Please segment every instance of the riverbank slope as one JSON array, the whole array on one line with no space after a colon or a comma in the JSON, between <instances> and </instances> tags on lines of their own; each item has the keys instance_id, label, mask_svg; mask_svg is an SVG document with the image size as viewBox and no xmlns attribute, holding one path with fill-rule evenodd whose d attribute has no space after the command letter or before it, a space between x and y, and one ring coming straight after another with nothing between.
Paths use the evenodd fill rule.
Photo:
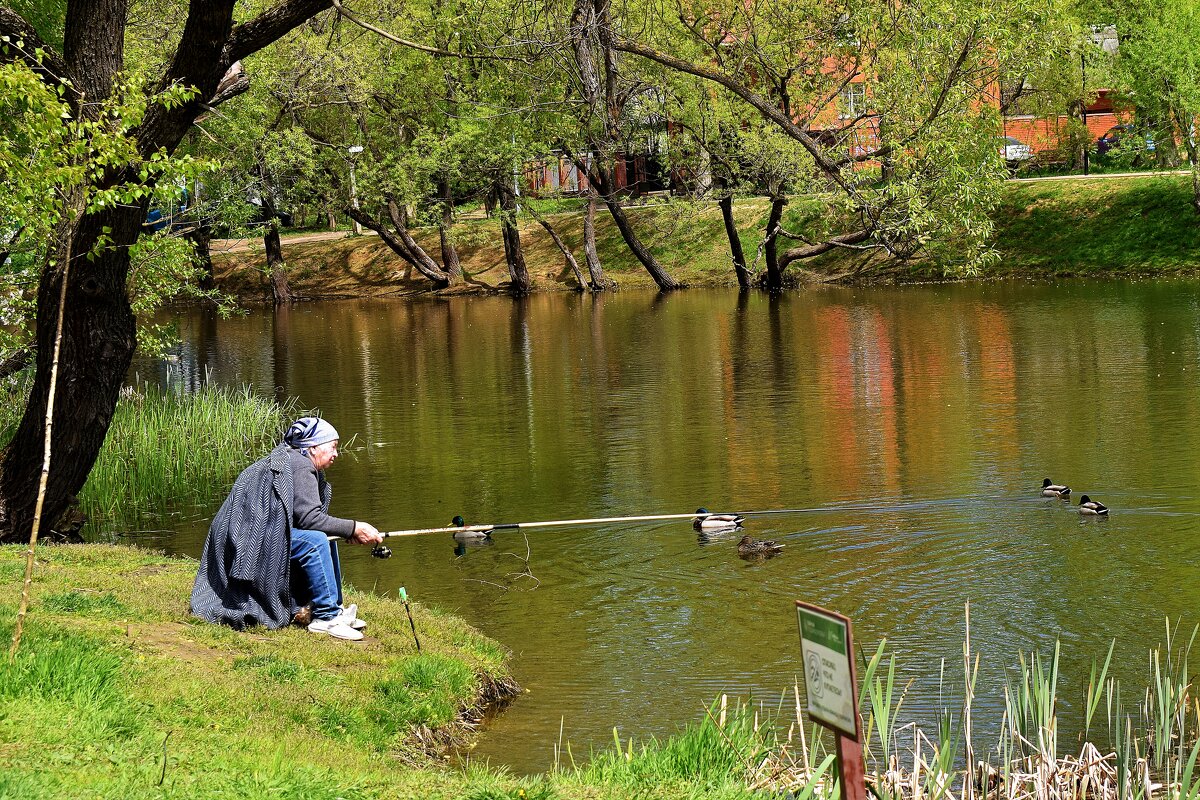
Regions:
<instances>
[{"instance_id":1,"label":"riverbank slope","mask_svg":"<svg viewBox=\"0 0 1200 800\"><path fill-rule=\"evenodd\" d=\"M506 670L507 651L457 618L417 604L412 607L423 650L418 654L404 609L398 601L362 593L351 593L369 624L363 643L346 643L299 629L240 632L195 621L186 610L196 564L130 547L103 545L65 545L39 548L29 616L18 660L0 665L0 797L43 798L90 797L295 797L299 798L462 797L473 786L470 774L438 768L440 752L449 741L467 739L484 706L507 699L519 691ZM6 642L10 639L24 565L24 547L0 547L0 625Z\"/></svg>"},{"instance_id":2,"label":"riverbank slope","mask_svg":"<svg viewBox=\"0 0 1200 800\"><path fill-rule=\"evenodd\" d=\"M994 245L1000 257L981 277L989 277L1149 276L1200 272L1200 220L1192 209L1188 176L1169 174L1159 176L1101 177L1007 183L994 217L997 226ZM410 294L429 290L429 283L420 277L405 279L405 265L375 236L323 238L302 235L283 242L290 284L297 294L310 299ZM673 277L693 286L736 286L722 220L716 204L649 204L629 209L636 229ZM454 292L501 291L508 278L498 226L494 220L465 220L453 229L468 281ZM851 280L872 283L943 279L940 267L920 261L859 274L861 254L837 250L789 272L799 282ZM214 266L220 287L249 301L270 298L260 241L214 243ZM528 267L538 290L569 290L576 282L549 237L538 224L528 220L521 232ZM628 250L607 213L597 215L597 245L604 268L624 288L654 288L653 281ZM754 197L735 204L735 216L747 258L757 270L763 268L756 256L768 210L766 201ZM820 210L821 197L793 198L784 222L789 231L807 231ZM582 215L575 210L547 216L558 232L581 260ZM436 257L439 251L436 230L420 230L416 238Z\"/></svg>"}]
</instances>

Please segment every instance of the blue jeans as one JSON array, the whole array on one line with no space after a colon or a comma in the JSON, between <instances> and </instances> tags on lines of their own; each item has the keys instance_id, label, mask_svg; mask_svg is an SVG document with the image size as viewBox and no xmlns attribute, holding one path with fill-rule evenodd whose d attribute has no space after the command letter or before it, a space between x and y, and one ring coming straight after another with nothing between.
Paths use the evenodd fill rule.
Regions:
<instances>
[{"instance_id":1,"label":"blue jeans","mask_svg":"<svg viewBox=\"0 0 1200 800\"><path fill-rule=\"evenodd\" d=\"M307 579L307 587L293 578L293 590L297 603L302 605L306 599L311 602L313 618L323 620L331 619L339 613L342 600L340 565L335 542L328 539L326 534L318 531L293 529L291 533L290 555L294 574L301 570Z\"/></svg>"}]
</instances>

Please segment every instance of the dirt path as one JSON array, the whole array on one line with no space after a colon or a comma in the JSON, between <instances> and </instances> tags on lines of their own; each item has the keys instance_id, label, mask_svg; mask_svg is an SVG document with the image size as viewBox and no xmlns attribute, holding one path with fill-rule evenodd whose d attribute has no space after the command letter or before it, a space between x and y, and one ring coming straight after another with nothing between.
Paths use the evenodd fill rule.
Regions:
<instances>
[{"instance_id":1,"label":"dirt path","mask_svg":"<svg viewBox=\"0 0 1200 800\"><path fill-rule=\"evenodd\" d=\"M255 247L262 248L262 241L260 237L250 238L212 240L211 245L211 253L216 254L225 254L251 251ZM338 240L352 235L350 231L324 231L326 232L308 233L281 236L281 241L283 245L316 242ZM364 231L362 236L377 236L373 231Z\"/></svg>"}]
</instances>

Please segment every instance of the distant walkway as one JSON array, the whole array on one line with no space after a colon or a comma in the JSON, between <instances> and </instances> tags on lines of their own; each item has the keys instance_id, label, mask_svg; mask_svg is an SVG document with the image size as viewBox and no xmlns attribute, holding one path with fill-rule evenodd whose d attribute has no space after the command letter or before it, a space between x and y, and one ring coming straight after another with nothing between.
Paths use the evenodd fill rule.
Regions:
<instances>
[{"instance_id":1,"label":"distant walkway","mask_svg":"<svg viewBox=\"0 0 1200 800\"><path fill-rule=\"evenodd\" d=\"M210 249L213 254L224 254L244 252L248 252L255 246L262 247L262 238L258 237L248 238L213 240ZM286 244L293 244L336 240L353 235L351 231L329 231L289 235L285 234L281 235L281 243ZM362 236L377 236L374 231L364 230Z\"/></svg>"},{"instance_id":2,"label":"distant walkway","mask_svg":"<svg viewBox=\"0 0 1200 800\"><path fill-rule=\"evenodd\" d=\"M1061 175L1008 179L1013 182L1036 182L1070 180L1108 179L1161 176L1170 175L1185 175L1190 174L1190 170L1165 170L1163 171L1150 171L1115 173L1103 173L1084 175L1078 174Z\"/></svg>"}]
</instances>

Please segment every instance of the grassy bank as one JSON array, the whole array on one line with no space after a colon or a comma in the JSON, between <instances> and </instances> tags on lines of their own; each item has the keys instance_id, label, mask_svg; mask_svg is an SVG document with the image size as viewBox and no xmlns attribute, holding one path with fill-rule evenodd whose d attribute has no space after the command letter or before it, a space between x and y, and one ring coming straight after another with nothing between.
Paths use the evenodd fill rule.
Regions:
<instances>
[{"instance_id":1,"label":"grassy bank","mask_svg":"<svg viewBox=\"0 0 1200 800\"><path fill-rule=\"evenodd\" d=\"M1188 176L1166 175L1123 178L1085 178L1006 184L995 217L997 228L994 244L1001 258L983 277L1090 275L1137 276L1190 273L1200 270L1200 220L1191 209ZM380 240L369 236L284 245L292 286L300 295L315 298L398 294L429 289L424 279L403 281L404 265ZM673 276L693 286L736 286L721 217L715 204L650 204L630 209L630 219L655 255ZM487 220L465 220L453 228L468 277L466 291L496 290L507 278L497 223ZM530 272L540 289L568 289L575 284L553 242L536 223L526 222L521 231ZM250 299L269 296L260 244L244 252L213 257L221 287ZM598 214L598 250L605 268L622 286L652 288L654 283L632 256L608 215ZM754 262L766 219L767 203L758 197L737 202L735 215L748 261ZM857 254L838 251L806 263L800 277L806 280L836 280L854 267ZM787 229L819 237L814 225L823 201L819 198L793 198L783 220ZM582 215L569 210L547 216L579 258L582 239ZM918 261L899 271L887 270L886 281L942 277L939 267ZM418 231L418 240L436 256L439 251L435 230Z\"/></svg>"},{"instance_id":2,"label":"grassy bank","mask_svg":"<svg viewBox=\"0 0 1200 800\"><path fill-rule=\"evenodd\" d=\"M1113 276L1153 276L1200 271L1200 218L1191 207L1190 177L1181 175L1008 183L995 217L997 222L996 246L1004 258L991 270L994 274Z\"/></svg>"},{"instance_id":3,"label":"grassy bank","mask_svg":"<svg viewBox=\"0 0 1200 800\"><path fill-rule=\"evenodd\" d=\"M298 629L242 633L192 620L185 609L196 565L132 548L102 545L70 545L40 549L30 620L18 660L0 667L0 798L124 797L285 797L324 798L455 796L468 777L408 766L429 763L429 745L469 731L470 709L509 690L505 650L454 617L415 605L414 614L424 650L417 654L401 603L372 595L351 595L370 624L368 641L352 645ZM20 547L0 548L0 627L8 641L23 564Z\"/></svg>"}]
</instances>

